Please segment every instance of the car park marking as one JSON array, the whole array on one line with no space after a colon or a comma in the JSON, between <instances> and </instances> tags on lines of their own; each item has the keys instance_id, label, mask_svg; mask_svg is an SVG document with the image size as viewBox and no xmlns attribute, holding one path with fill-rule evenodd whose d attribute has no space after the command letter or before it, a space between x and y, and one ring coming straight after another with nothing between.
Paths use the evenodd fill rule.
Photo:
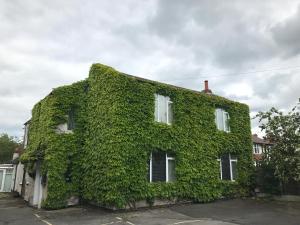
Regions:
<instances>
[{"instance_id":1,"label":"car park marking","mask_svg":"<svg viewBox=\"0 0 300 225\"><path fill-rule=\"evenodd\" d=\"M52 225L52 224L45 220L40 220L43 222L47 224L48 225Z\"/></svg>"},{"instance_id":2,"label":"car park marking","mask_svg":"<svg viewBox=\"0 0 300 225\"><path fill-rule=\"evenodd\" d=\"M47 224L48 225L53 225L51 223L45 220L41 219L40 218L42 217L40 215L36 214L33 215L35 216L39 219L41 220L39 221L41 221Z\"/></svg>"},{"instance_id":3,"label":"car park marking","mask_svg":"<svg viewBox=\"0 0 300 225\"><path fill-rule=\"evenodd\" d=\"M103 225L108 225L115 224L123 222L123 218L119 217L115 217L118 221L109 222L104 224L100 224ZM130 225L135 225L135 224L128 221L124 222Z\"/></svg>"},{"instance_id":4,"label":"car park marking","mask_svg":"<svg viewBox=\"0 0 300 225\"><path fill-rule=\"evenodd\" d=\"M125 222L131 225L136 225L128 221Z\"/></svg>"},{"instance_id":5,"label":"car park marking","mask_svg":"<svg viewBox=\"0 0 300 225\"><path fill-rule=\"evenodd\" d=\"M187 220L185 221L184 221L173 223L173 225L181 224L185 224L189 223L200 222L204 220Z\"/></svg>"},{"instance_id":6,"label":"car park marking","mask_svg":"<svg viewBox=\"0 0 300 225\"><path fill-rule=\"evenodd\" d=\"M112 224L121 223L123 221L118 220L120 221L111 222L103 224L100 225L108 225Z\"/></svg>"}]
</instances>

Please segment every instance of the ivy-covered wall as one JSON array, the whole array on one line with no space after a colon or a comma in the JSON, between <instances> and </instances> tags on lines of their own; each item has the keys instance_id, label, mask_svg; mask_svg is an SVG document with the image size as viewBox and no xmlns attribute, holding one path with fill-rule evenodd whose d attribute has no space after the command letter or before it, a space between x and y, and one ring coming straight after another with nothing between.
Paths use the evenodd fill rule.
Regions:
<instances>
[{"instance_id":1,"label":"ivy-covered wall","mask_svg":"<svg viewBox=\"0 0 300 225\"><path fill-rule=\"evenodd\" d=\"M80 196L81 166L82 149L84 141L85 109L85 105L87 86L87 81L82 81L68 86L63 86L55 89L47 96L35 105L32 111L32 116L29 127L29 135L28 144L24 154L22 155L21 159L30 175L33 177L35 176L35 166L37 161L41 161L43 178L48 187L47 197L41 205L46 208L61 208L66 206L66 200L71 196ZM58 124L62 124L67 122L67 116L70 111L74 109L76 126L72 134L63 134L56 132Z\"/></svg>"},{"instance_id":2,"label":"ivy-covered wall","mask_svg":"<svg viewBox=\"0 0 300 225\"><path fill-rule=\"evenodd\" d=\"M88 112L87 121L87 130L83 169L86 173L84 179L83 198L104 205L122 207L129 203L133 205L137 200L148 199L150 203L155 198L175 198L190 199L198 201L210 201L218 198L222 195L242 194L246 193L250 183L249 176L252 170L252 150L249 111L248 106L216 96L192 91L156 82L147 81L123 74L100 64L96 64L92 66L88 80L90 86L87 107ZM156 150L165 151L176 155L176 173L177 181L173 183L150 183L147 179L149 157L151 152ZM236 182L220 181L219 176L219 164L217 159L221 153L233 153L238 155L238 178ZM172 125L154 122L155 93L169 96L173 102L173 109L174 119ZM214 112L217 106L229 111L231 132L227 133L216 129Z\"/></svg>"},{"instance_id":3,"label":"ivy-covered wall","mask_svg":"<svg viewBox=\"0 0 300 225\"><path fill-rule=\"evenodd\" d=\"M219 97L142 79L127 75L101 64L94 64L91 68L89 76L86 80L72 85L54 89L52 93L34 107L29 133L29 146L22 158L30 168L38 158L43 161L43 171L48 177L48 196L43 206L50 208L57 208L66 206L66 199L72 195L79 195L82 199L106 206L122 208L128 205L132 206L137 201L147 199L150 204L155 198L166 199L187 199L206 202L225 196L241 195L247 194L250 184L250 177L252 170L252 150L249 111L248 106ZM174 154L176 161L176 182L168 183L161 182L149 183L148 178L148 162L151 152L157 150ZM172 125L154 122L154 93L169 96L173 103L173 120ZM235 153L238 157L238 177L236 182L223 181L219 179L219 163L216 159L223 153ZM216 129L214 111L218 107L224 108L230 115L230 134ZM66 116L71 108L75 110L75 129L73 134L57 134L55 130L56 126L66 121ZM71 171L71 181L65 181L66 171Z\"/></svg>"}]
</instances>

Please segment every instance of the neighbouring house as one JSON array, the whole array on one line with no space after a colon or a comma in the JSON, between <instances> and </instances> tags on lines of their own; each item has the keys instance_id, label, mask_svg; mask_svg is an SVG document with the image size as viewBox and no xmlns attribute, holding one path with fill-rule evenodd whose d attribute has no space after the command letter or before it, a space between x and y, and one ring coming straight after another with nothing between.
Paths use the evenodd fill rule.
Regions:
<instances>
[{"instance_id":1,"label":"neighbouring house","mask_svg":"<svg viewBox=\"0 0 300 225\"><path fill-rule=\"evenodd\" d=\"M95 64L91 67L88 79L69 85L56 88L33 107L31 121L25 125L24 151L20 159L25 169L22 183L27 202L35 206L55 209L78 203L79 200L110 208L132 208L185 201L207 202L224 197L246 195L249 191L250 172L252 167L252 149L249 110L248 106L213 94L206 81L204 91L195 91L124 74L102 64Z\"/></svg>"},{"instance_id":2,"label":"neighbouring house","mask_svg":"<svg viewBox=\"0 0 300 225\"><path fill-rule=\"evenodd\" d=\"M15 180L16 174L16 161L18 157L19 159L19 152L21 148L19 147L17 147L13 155L12 159L9 163L5 164L0 164L0 192L10 192L14 190Z\"/></svg>"},{"instance_id":3,"label":"neighbouring house","mask_svg":"<svg viewBox=\"0 0 300 225\"><path fill-rule=\"evenodd\" d=\"M11 192L13 184L13 180L14 170L13 164L0 164L0 192Z\"/></svg>"},{"instance_id":4,"label":"neighbouring house","mask_svg":"<svg viewBox=\"0 0 300 225\"><path fill-rule=\"evenodd\" d=\"M260 161L262 160L264 155L268 154L273 144L268 140L260 138L257 134L253 134L252 136L253 148L253 156L254 164L255 166L259 165Z\"/></svg>"}]
</instances>

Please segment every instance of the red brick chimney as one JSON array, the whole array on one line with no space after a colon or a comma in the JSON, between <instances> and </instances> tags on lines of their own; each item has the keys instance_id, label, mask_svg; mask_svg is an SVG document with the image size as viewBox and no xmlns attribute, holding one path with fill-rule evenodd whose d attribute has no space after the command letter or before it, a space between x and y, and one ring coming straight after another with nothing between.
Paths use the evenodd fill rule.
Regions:
<instances>
[{"instance_id":1,"label":"red brick chimney","mask_svg":"<svg viewBox=\"0 0 300 225\"><path fill-rule=\"evenodd\" d=\"M212 94L212 91L209 89L208 84L208 80L205 80L204 83L205 84L204 89L202 92L209 94Z\"/></svg>"}]
</instances>

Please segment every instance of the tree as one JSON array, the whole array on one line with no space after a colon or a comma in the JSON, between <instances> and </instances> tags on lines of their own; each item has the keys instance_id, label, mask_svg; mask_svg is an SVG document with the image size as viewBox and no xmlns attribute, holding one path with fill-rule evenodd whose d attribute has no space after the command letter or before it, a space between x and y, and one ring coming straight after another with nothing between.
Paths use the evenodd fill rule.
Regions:
<instances>
[{"instance_id":1,"label":"tree","mask_svg":"<svg viewBox=\"0 0 300 225\"><path fill-rule=\"evenodd\" d=\"M9 163L12 159L13 154L16 147L20 146L20 143L13 137L7 135L9 134L0 134L0 163Z\"/></svg>"},{"instance_id":2,"label":"tree","mask_svg":"<svg viewBox=\"0 0 300 225\"><path fill-rule=\"evenodd\" d=\"M274 144L271 150L267 154L263 162L273 167L274 175L280 182L280 188L282 193L284 193L284 188L287 183L291 181L300 181L300 120L299 107L296 106L289 112L285 114L277 109L273 108L266 112L259 112L256 116L259 120L261 130L265 132L265 138L272 142Z\"/></svg>"}]
</instances>

